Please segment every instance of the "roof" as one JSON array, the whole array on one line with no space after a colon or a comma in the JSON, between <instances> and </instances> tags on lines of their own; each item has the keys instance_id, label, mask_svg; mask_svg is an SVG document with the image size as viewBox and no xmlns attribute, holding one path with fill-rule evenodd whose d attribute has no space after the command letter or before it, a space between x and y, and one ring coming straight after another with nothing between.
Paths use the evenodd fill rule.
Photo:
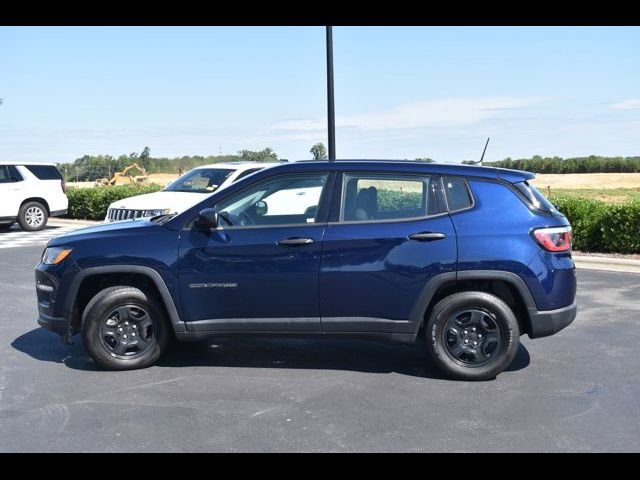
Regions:
<instances>
[{"instance_id":1,"label":"roof","mask_svg":"<svg viewBox=\"0 0 640 480\"><path fill-rule=\"evenodd\" d=\"M202 165L197 166L192 169L211 168L225 168L236 169L253 168L260 167L264 168L272 166L283 165L283 162L264 162L242 161L236 161L232 162L217 162L212 164Z\"/></svg>"},{"instance_id":2,"label":"roof","mask_svg":"<svg viewBox=\"0 0 640 480\"><path fill-rule=\"evenodd\" d=\"M535 178L535 174L526 171L458 164L430 163L410 160L340 159L332 162L325 160L313 160L293 162L275 167L284 171L303 171L313 165L317 166L321 165L331 171L342 171L347 170L366 171L373 167L377 170L391 172L433 173L447 175L461 175L469 177L478 177L504 180L512 183Z\"/></svg>"}]
</instances>

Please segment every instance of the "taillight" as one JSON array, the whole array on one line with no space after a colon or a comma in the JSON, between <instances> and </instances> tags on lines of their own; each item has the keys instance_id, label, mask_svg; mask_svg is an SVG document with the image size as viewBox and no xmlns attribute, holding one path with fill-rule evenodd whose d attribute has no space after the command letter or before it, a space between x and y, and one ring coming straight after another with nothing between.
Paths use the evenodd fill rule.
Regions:
<instances>
[{"instance_id":1,"label":"taillight","mask_svg":"<svg viewBox=\"0 0 640 480\"><path fill-rule=\"evenodd\" d=\"M570 226L563 227L541 228L534 230L532 234L539 244L548 251L555 252L561 252L569 250L571 248L572 230Z\"/></svg>"}]
</instances>

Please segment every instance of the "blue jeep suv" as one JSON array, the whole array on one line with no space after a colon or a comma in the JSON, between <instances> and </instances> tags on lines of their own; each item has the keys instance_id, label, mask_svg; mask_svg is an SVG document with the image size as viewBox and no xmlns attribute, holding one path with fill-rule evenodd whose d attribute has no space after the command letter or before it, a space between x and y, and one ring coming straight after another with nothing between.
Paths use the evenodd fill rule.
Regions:
<instances>
[{"instance_id":1,"label":"blue jeep suv","mask_svg":"<svg viewBox=\"0 0 640 480\"><path fill-rule=\"evenodd\" d=\"M576 278L571 253L571 225L529 181L533 173L495 168L402 161L346 160L294 162L254 173L182 213L94 226L51 239L35 272L40 325L60 334L66 342L79 332L91 357L104 368L118 370L148 367L158 360L172 339L187 341L230 335L262 335L370 338L412 345L422 335L434 363L447 375L458 379L481 380L494 378L514 360L522 333L534 338L552 335L572 322L576 314Z\"/></svg>"}]
</instances>

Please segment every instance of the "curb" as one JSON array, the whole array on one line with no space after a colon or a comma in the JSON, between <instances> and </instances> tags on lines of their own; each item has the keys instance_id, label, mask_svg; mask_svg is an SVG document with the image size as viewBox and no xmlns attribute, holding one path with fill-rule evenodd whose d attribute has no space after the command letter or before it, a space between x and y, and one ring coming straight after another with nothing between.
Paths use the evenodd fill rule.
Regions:
<instances>
[{"instance_id":1,"label":"curb","mask_svg":"<svg viewBox=\"0 0 640 480\"><path fill-rule=\"evenodd\" d=\"M577 269L578 268L623 272L632 273L640 273L640 260L605 257L589 256L583 256L575 255L572 257Z\"/></svg>"},{"instance_id":2,"label":"curb","mask_svg":"<svg viewBox=\"0 0 640 480\"><path fill-rule=\"evenodd\" d=\"M88 226L94 226L103 223L98 221L84 220L69 219L53 217L48 219L48 224L54 225L75 226L81 227Z\"/></svg>"}]
</instances>

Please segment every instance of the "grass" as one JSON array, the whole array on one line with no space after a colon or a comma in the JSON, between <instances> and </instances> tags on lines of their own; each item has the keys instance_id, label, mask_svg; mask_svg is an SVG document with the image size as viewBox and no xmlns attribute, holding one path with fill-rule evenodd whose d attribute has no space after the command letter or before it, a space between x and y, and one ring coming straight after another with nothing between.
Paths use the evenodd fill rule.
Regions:
<instances>
[{"instance_id":1,"label":"grass","mask_svg":"<svg viewBox=\"0 0 640 480\"><path fill-rule=\"evenodd\" d=\"M583 188L579 189L551 188L550 195L559 195L574 198L580 198L592 200L598 200L610 203L619 202L640 201L640 188L591 188L587 189ZM545 196L549 196L549 190L545 188L540 190Z\"/></svg>"}]
</instances>

